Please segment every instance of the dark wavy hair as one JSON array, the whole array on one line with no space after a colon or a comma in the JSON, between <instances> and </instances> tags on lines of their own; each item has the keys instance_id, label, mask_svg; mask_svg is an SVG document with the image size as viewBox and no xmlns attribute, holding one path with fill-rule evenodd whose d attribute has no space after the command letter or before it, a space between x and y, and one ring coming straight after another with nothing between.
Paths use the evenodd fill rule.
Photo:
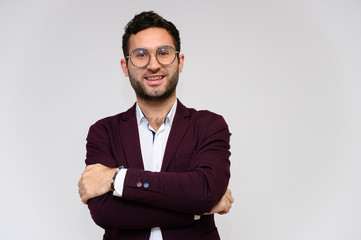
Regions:
<instances>
[{"instance_id":1,"label":"dark wavy hair","mask_svg":"<svg viewBox=\"0 0 361 240\"><path fill-rule=\"evenodd\" d=\"M180 52L181 45L180 40L179 31L172 22L168 21L156 13L152 11L147 11L136 15L134 17L125 27L125 31L122 40L122 46L124 57L129 55L129 51L128 46L130 36L148 28L156 27L165 29L169 32L173 39L176 51Z\"/></svg>"}]
</instances>

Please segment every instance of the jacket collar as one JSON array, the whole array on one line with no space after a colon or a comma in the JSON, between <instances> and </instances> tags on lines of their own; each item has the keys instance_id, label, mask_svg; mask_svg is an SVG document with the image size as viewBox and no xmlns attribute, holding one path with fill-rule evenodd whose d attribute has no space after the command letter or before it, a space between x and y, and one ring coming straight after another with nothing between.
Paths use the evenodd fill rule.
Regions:
<instances>
[{"instance_id":1,"label":"jacket collar","mask_svg":"<svg viewBox=\"0 0 361 240\"><path fill-rule=\"evenodd\" d=\"M132 107L122 114L120 119L119 128L120 134L125 151L126 159L129 168L145 169L144 168L141 152L138 128L137 124L136 113L136 103ZM168 139L164 155L163 160L161 171L166 171L166 170L174 155L184 135L190 124L191 111L187 108L177 99L177 107L175 115L173 121L171 130Z\"/></svg>"}]
</instances>

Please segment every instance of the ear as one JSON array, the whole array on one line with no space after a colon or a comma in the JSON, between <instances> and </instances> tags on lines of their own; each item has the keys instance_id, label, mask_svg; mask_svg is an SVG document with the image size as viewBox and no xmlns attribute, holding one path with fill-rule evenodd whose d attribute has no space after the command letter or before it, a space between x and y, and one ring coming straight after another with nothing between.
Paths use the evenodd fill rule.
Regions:
<instances>
[{"instance_id":1,"label":"ear","mask_svg":"<svg viewBox=\"0 0 361 240\"><path fill-rule=\"evenodd\" d=\"M127 63L125 59L121 59L120 64L124 74L126 77L129 77L129 75Z\"/></svg>"},{"instance_id":2,"label":"ear","mask_svg":"<svg viewBox=\"0 0 361 240\"><path fill-rule=\"evenodd\" d=\"M184 54L180 54L179 57L179 61L178 65L179 69L179 72L182 72L183 67L184 63Z\"/></svg>"}]
</instances>

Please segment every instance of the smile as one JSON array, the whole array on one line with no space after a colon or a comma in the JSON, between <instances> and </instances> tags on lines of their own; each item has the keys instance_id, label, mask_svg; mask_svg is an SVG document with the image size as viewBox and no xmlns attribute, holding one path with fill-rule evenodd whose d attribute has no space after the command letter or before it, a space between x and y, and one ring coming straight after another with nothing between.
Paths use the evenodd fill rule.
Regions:
<instances>
[{"instance_id":1,"label":"smile","mask_svg":"<svg viewBox=\"0 0 361 240\"><path fill-rule=\"evenodd\" d=\"M155 81L160 80L164 78L164 76L153 76L149 77L145 77L146 80L151 81Z\"/></svg>"},{"instance_id":2,"label":"smile","mask_svg":"<svg viewBox=\"0 0 361 240\"><path fill-rule=\"evenodd\" d=\"M164 83L163 82L165 77L164 75L153 75L145 77L145 79L147 82L148 86L150 86L155 87L160 85Z\"/></svg>"}]
</instances>

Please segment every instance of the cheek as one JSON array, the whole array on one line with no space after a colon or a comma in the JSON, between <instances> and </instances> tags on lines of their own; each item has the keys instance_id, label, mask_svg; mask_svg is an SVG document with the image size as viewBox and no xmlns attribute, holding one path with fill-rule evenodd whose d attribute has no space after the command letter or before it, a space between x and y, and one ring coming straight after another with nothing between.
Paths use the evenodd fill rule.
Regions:
<instances>
[{"instance_id":1,"label":"cheek","mask_svg":"<svg viewBox=\"0 0 361 240\"><path fill-rule=\"evenodd\" d=\"M143 75L142 71L139 71L139 69L128 69L128 72L127 73L128 77L132 77L135 80L139 81L143 78L142 75L143 77L142 73Z\"/></svg>"},{"instance_id":2,"label":"cheek","mask_svg":"<svg viewBox=\"0 0 361 240\"><path fill-rule=\"evenodd\" d=\"M138 73L137 73L136 69L133 69L132 66L128 66L126 70L126 75L128 76L132 75L130 76L137 76Z\"/></svg>"}]
</instances>

